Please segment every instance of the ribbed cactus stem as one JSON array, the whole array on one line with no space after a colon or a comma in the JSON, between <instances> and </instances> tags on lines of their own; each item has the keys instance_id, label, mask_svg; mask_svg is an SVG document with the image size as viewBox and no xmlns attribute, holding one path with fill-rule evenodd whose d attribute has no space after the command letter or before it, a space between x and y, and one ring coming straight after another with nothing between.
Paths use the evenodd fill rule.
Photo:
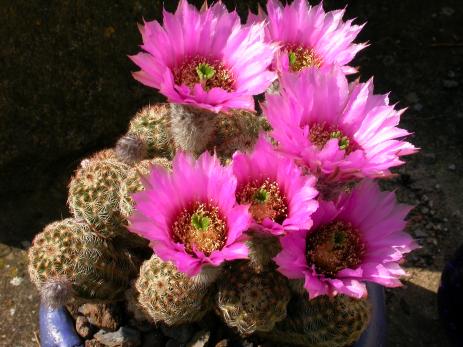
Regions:
<instances>
[{"instance_id":1,"label":"ribbed cactus stem","mask_svg":"<svg viewBox=\"0 0 463 347\"><path fill-rule=\"evenodd\" d=\"M144 262L140 270L140 274L134 285L133 295L135 295L138 302L137 308L141 308L149 319L155 323L163 322L168 325L177 325L199 321L210 309L210 295L208 286L199 286L190 279L176 269L172 263L168 262L164 262L154 254L150 259Z\"/></svg>"},{"instance_id":2,"label":"ribbed cactus stem","mask_svg":"<svg viewBox=\"0 0 463 347\"><path fill-rule=\"evenodd\" d=\"M196 275L190 278L190 279L194 284L196 286L199 288L203 287L203 288L208 286L215 282L222 273L222 266L215 267L213 266L207 266L207 265L202 267L201 271Z\"/></svg>"},{"instance_id":3,"label":"ribbed cactus stem","mask_svg":"<svg viewBox=\"0 0 463 347\"><path fill-rule=\"evenodd\" d=\"M105 237L126 236L131 236L125 227L126 221L119 211L119 191L121 183L126 177L129 170L129 166L112 157L106 158L100 160L94 156L87 161L76 172L69 185L69 192L68 203L71 211L75 218L86 221L93 229L97 233Z\"/></svg>"},{"instance_id":4,"label":"ribbed cactus stem","mask_svg":"<svg viewBox=\"0 0 463 347\"><path fill-rule=\"evenodd\" d=\"M227 113L219 113L216 120L216 128L213 139L207 146L210 151L214 150L221 159L230 159L235 151L239 151L246 152L252 150L260 132L265 131L265 118L257 115L256 113L244 110L231 110Z\"/></svg>"},{"instance_id":5,"label":"ribbed cactus stem","mask_svg":"<svg viewBox=\"0 0 463 347\"><path fill-rule=\"evenodd\" d=\"M147 158L162 157L171 159L173 156L175 151L171 131L171 119L170 112L171 110L169 104L163 103L160 103L146 106L139 111L131 121L127 135L136 136L146 145L147 153Z\"/></svg>"},{"instance_id":6,"label":"ribbed cactus stem","mask_svg":"<svg viewBox=\"0 0 463 347\"><path fill-rule=\"evenodd\" d=\"M247 232L250 237L246 243L248 247L249 251L249 265L255 272L259 273L272 268L274 265L273 259L278 253L281 249L278 237L257 231L252 232Z\"/></svg>"},{"instance_id":7,"label":"ribbed cactus stem","mask_svg":"<svg viewBox=\"0 0 463 347\"><path fill-rule=\"evenodd\" d=\"M120 138L117 142L115 148L115 153L118 159L124 163L130 165L132 165L144 159L146 159L147 155L147 147L144 141L138 136L134 134L127 134Z\"/></svg>"},{"instance_id":8,"label":"ribbed cactus stem","mask_svg":"<svg viewBox=\"0 0 463 347\"><path fill-rule=\"evenodd\" d=\"M119 205L119 209L122 215L127 219L132 214L134 206L132 195L145 189L142 182L143 177L147 176L155 166L160 166L166 169L171 169L171 162L165 158L153 158L155 159L144 160L138 163L129 170L126 178L122 181L119 194L120 198Z\"/></svg>"},{"instance_id":9,"label":"ribbed cactus stem","mask_svg":"<svg viewBox=\"0 0 463 347\"><path fill-rule=\"evenodd\" d=\"M192 154L199 155L207 149L208 144L212 141L215 130L215 125L217 114L206 109L202 109L187 105L171 104L171 130L174 141L177 147Z\"/></svg>"},{"instance_id":10,"label":"ribbed cactus stem","mask_svg":"<svg viewBox=\"0 0 463 347\"><path fill-rule=\"evenodd\" d=\"M60 307L64 305L70 301L72 297L72 284L68 278L64 277L60 278L52 278L46 281L40 288L41 302L51 308L56 308Z\"/></svg>"},{"instance_id":11,"label":"ribbed cactus stem","mask_svg":"<svg viewBox=\"0 0 463 347\"><path fill-rule=\"evenodd\" d=\"M322 296L309 300L306 294L293 297L288 306L288 313L287 318L276 324L272 331L260 334L264 337L279 344L292 344L307 347L340 347L349 346L359 339L360 336L368 325L371 314L371 305L367 299L355 299L342 295L338 295L334 297Z\"/></svg>"},{"instance_id":12,"label":"ribbed cactus stem","mask_svg":"<svg viewBox=\"0 0 463 347\"><path fill-rule=\"evenodd\" d=\"M34 238L32 246L28 251L29 261L29 273L32 281L40 291L43 300L51 306L58 306L68 302L71 296L75 299L83 301L108 302L119 300L138 270L139 261L129 254L126 250L117 247L107 240L94 233L88 224L69 218L61 221L52 223Z\"/></svg>"},{"instance_id":13,"label":"ribbed cactus stem","mask_svg":"<svg viewBox=\"0 0 463 347\"><path fill-rule=\"evenodd\" d=\"M232 267L229 273L221 280L217 282L218 290L216 297L216 311L228 326L233 327L242 335L249 335L257 331L271 331L277 322L283 320L286 316L286 308L290 298L290 292L285 278L276 272L268 271L257 274L252 271L245 262Z\"/></svg>"}]
</instances>

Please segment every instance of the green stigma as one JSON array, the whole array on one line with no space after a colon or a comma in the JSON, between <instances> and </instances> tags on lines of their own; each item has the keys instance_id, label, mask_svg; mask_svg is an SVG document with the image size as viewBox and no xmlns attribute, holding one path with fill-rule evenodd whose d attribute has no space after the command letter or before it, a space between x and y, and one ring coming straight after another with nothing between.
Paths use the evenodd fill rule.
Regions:
<instances>
[{"instance_id":1,"label":"green stigma","mask_svg":"<svg viewBox=\"0 0 463 347\"><path fill-rule=\"evenodd\" d=\"M339 231L334 233L334 240L333 240L335 245L338 246L342 245L344 242L346 238L346 236L343 232Z\"/></svg>"},{"instance_id":2,"label":"green stigma","mask_svg":"<svg viewBox=\"0 0 463 347\"><path fill-rule=\"evenodd\" d=\"M260 190L256 191L253 197L254 201L255 201L259 203L265 203L269 197L269 193L264 189L258 189Z\"/></svg>"},{"instance_id":3,"label":"green stigma","mask_svg":"<svg viewBox=\"0 0 463 347\"><path fill-rule=\"evenodd\" d=\"M206 80L210 79L214 76L216 71L215 70L212 66L206 63L201 63L197 65L196 70L198 76L200 80Z\"/></svg>"},{"instance_id":4,"label":"green stigma","mask_svg":"<svg viewBox=\"0 0 463 347\"><path fill-rule=\"evenodd\" d=\"M338 130L331 133L330 136L332 138L336 138L340 141L338 141L339 147L341 150L346 150L349 146L349 144L350 142L348 137L342 135L341 131Z\"/></svg>"},{"instance_id":5,"label":"green stigma","mask_svg":"<svg viewBox=\"0 0 463 347\"><path fill-rule=\"evenodd\" d=\"M192 225L195 229L204 231L208 229L209 226L211 221L209 217L203 215L203 214L196 213L192 215L191 219L191 223Z\"/></svg>"},{"instance_id":6,"label":"green stigma","mask_svg":"<svg viewBox=\"0 0 463 347\"><path fill-rule=\"evenodd\" d=\"M297 57L295 52L291 51L288 54L289 62L292 67L297 61Z\"/></svg>"}]
</instances>

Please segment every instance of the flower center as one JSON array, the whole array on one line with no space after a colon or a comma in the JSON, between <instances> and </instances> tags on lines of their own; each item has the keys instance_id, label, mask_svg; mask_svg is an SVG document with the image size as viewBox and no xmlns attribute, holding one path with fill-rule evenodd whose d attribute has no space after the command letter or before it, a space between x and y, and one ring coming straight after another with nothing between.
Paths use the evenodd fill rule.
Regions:
<instances>
[{"instance_id":1,"label":"flower center","mask_svg":"<svg viewBox=\"0 0 463 347\"><path fill-rule=\"evenodd\" d=\"M193 254L194 250L200 251L209 256L215 250L222 249L225 244L227 236L227 226L220 213L218 208L210 204L196 202L189 208L183 209L172 225L171 234L174 241L184 244L185 248L188 253Z\"/></svg>"},{"instance_id":2,"label":"flower center","mask_svg":"<svg viewBox=\"0 0 463 347\"><path fill-rule=\"evenodd\" d=\"M177 85L181 85L183 84L187 86L191 89L197 84L201 84L206 91L216 87L221 88L229 92L235 91L235 80L230 70L219 60L199 57L185 60L181 65L174 69L173 73L174 75L174 80Z\"/></svg>"},{"instance_id":3,"label":"flower center","mask_svg":"<svg viewBox=\"0 0 463 347\"><path fill-rule=\"evenodd\" d=\"M341 221L336 221L320 227L308 235L306 242L306 257L309 265L314 265L318 273L325 275L327 277L334 278L339 271L346 268L355 268L361 263L365 250L365 245L361 240L358 231L353 228L351 224Z\"/></svg>"},{"instance_id":4,"label":"flower center","mask_svg":"<svg viewBox=\"0 0 463 347\"><path fill-rule=\"evenodd\" d=\"M332 139L338 139L338 144L340 149L346 151L347 154L355 150L357 146L355 144L349 137L344 135L341 131L334 127L326 125L325 123L314 123L310 126L309 133L309 139L319 150L323 149L327 142Z\"/></svg>"},{"instance_id":5,"label":"flower center","mask_svg":"<svg viewBox=\"0 0 463 347\"><path fill-rule=\"evenodd\" d=\"M258 180L253 181L247 184L241 189L237 195L237 201L241 204L250 204L249 211L257 223L261 223L266 217L278 223L282 223L287 218L288 210L286 200L279 187L278 183L266 178L263 182Z\"/></svg>"},{"instance_id":6,"label":"flower center","mask_svg":"<svg viewBox=\"0 0 463 347\"><path fill-rule=\"evenodd\" d=\"M289 63L291 71L298 72L305 68L314 67L319 68L322 64L322 59L311 49L306 48L302 46L292 45L291 44L286 46L286 50L288 54Z\"/></svg>"}]
</instances>

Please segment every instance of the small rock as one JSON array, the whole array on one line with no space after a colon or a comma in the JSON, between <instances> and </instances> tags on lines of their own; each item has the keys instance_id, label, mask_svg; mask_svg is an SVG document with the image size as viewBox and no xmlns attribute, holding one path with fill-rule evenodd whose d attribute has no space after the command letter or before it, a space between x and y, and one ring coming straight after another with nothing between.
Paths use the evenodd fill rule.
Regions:
<instances>
[{"instance_id":1,"label":"small rock","mask_svg":"<svg viewBox=\"0 0 463 347\"><path fill-rule=\"evenodd\" d=\"M450 89L455 88L459 86L459 83L457 81L453 80L443 80L443 86L448 89Z\"/></svg>"},{"instance_id":2,"label":"small rock","mask_svg":"<svg viewBox=\"0 0 463 347\"><path fill-rule=\"evenodd\" d=\"M91 339L93 340L86 340L85 343L85 347L105 347L105 345L104 345L95 339Z\"/></svg>"},{"instance_id":3,"label":"small rock","mask_svg":"<svg viewBox=\"0 0 463 347\"><path fill-rule=\"evenodd\" d=\"M13 278L12 278L10 282L10 284L14 286L18 286L21 285L24 280L22 277L17 277L17 276Z\"/></svg>"},{"instance_id":4,"label":"small rock","mask_svg":"<svg viewBox=\"0 0 463 347\"><path fill-rule=\"evenodd\" d=\"M453 8L449 7L446 6L441 9L441 13L444 15L448 16L452 16L455 12L455 10Z\"/></svg>"},{"instance_id":5,"label":"small rock","mask_svg":"<svg viewBox=\"0 0 463 347\"><path fill-rule=\"evenodd\" d=\"M188 342L192 336L194 332L193 327L190 325L183 325L179 326L175 326L171 327L167 326L163 326L161 327L162 333L166 336L176 340L179 342L184 344Z\"/></svg>"},{"instance_id":6,"label":"small rock","mask_svg":"<svg viewBox=\"0 0 463 347\"><path fill-rule=\"evenodd\" d=\"M75 303L69 303L65 305L65 306L67 310L73 319L76 320L79 315L80 317L81 313L79 313L79 305Z\"/></svg>"},{"instance_id":7,"label":"small rock","mask_svg":"<svg viewBox=\"0 0 463 347\"><path fill-rule=\"evenodd\" d=\"M456 165L454 164L450 164L448 167L449 170L454 171L456 170Z\"/></svg>"},{"instance_id":8,"label":"small rock","mask_svg":"<svg viewBox=\"0 0 463 347\"><path fill-rule=\"evenodd\" d=\"M11 308L9 312L10 312L10 316L14 316L16 311L16 309L15 308Z\"/></svg>"},{"instance_id":9,"label":"small rock","mask_svg":"<svg viewBox=\"0 0 463 347\"><path fill-rule=\"evenodd\" d=\"M107 304L85 304L80 306L78 311L82 314L86 316L89 322L93 325L101 329L109 331L115 331L119 328L120 324L120 314L116 306Z\"/></svg>"},{"instance_id":10,"label":"small rock","mask_svg":"<svg viewBox=\"0 0 463 347\"><path fill-rule=\"evenodd\" d=\"M163 347L165 346L164 342L164 338L162 334L160 332L156 331L151 332L143 335L143 342L142 347Z\"/></svg>"},{"instance_id":11,"label":"small rock","mask_svg":"<svg viewBox=\"0 0 463 347\"><path fill-rule=\"evenodd\" d=\"M88 339L92 337L94 332L95 332L95 328L89 323L87 318L84 316L78 316L76 320L76 330L79 335L84 339Z\"/></svg>"},{"instance_id":12,"label":"small rock","mask_svg":"<svg viewBox=\"0 0 463 347\"><path fill-rule=\"evenodd\" d=\"M191 340L187 343L186 347L205 347L208 342L210 338L211 332L207 330L201 330L195 334Z\"/></svg>"},{"instance_id":13,"label":"small rock","mask_svg":"<svg viewBox=\"0 0 463 347\"><path fill-rule=\"evenodd\" d=\"M170 339L166 344L165 347L182 347L182 344L178 342L178 341L174 339Z\"/></svg>"},{"instance_id":14,"label":"small rock","mask_svg":"<svg viewBox=\"0 0 463 347\"><path fill-rule=\"evenodd\" d=\"M417 103L415 104L414 104L413 108L414 110L419 112L420 111L423 109L423 105L421 103Z\"/></svg>"},{"instance_id":15,"label":"small rock","mask_svg":"<svg viewBox=\"0 0 463 347\"><path fill-rule=\"evenodd\" d=\"M217 347L229 347L229 341L226 339L224 339L220 341L214 346Z\"/></svg>"},{"instance_id":16,"label":"small rock","mask_svg":"<svg viewBox=\"0 0 463 347\"><path fill-rule=\"evenodd\" d=\"M130 328L126 327L122 327L115 332L109 332L101 330L94 335L95 339L104 345L108 347L136 347L141 345L141 339L140 334L137 330Z\"/></svg>"}]
</instances>

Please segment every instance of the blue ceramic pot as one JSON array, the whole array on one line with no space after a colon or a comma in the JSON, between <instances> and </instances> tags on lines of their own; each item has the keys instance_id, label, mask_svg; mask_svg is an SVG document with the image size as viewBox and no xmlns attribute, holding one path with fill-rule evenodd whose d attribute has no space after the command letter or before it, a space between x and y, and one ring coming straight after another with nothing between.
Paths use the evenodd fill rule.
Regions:
<instances>
[{"instance_id":1,"label":"blue ceramic pot","mask_svg":"<svg viewBox=\"0 0 463 347\"><path fill-rule=\"evenodd\" d=\"M40 340L42 347L83 347L81 340L75 331L73 322L67 310L63 307L52 309L42 304L40 307L39 318Z\"/></svg>"},{"instance_id":2,"label":"blue ceramic pot","mask_svg":"<svg viewBox=\"0 0 463 347\"><path fill-rule=\"evenodd\" d=\"M82 347L83 343L75 331L73 322L65 308L51 309L41 304L40 311L40 338L42 347ZM386 325L385 316L384 291L382 287L374 284L368 284L369 300L371 301L373 308L372 320L369 326L354 347L385 347L385 332Z\"/></svg>"}]
</instances>

